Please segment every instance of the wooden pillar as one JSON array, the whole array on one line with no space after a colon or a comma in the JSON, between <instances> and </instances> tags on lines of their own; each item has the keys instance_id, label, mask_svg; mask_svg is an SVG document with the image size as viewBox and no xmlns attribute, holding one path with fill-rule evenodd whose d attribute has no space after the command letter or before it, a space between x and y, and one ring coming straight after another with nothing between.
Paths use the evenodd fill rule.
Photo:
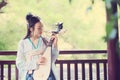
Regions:
<instances>
[{"instance_id":1,"label":"wooden pillar","mask_svg":"<svg viewBox=\"0 0 120 80\"><path fill-rule=\"evenodd\" d=\"M109 8L106 7L107 20L107 24L109 22L113 23L113 29L117 30L116 31L115 37L111 39L112 38L108 38L107 44L108 56L108 80L120 80L120 59L119 48L119 44L118 29L118 24L117 11L118 13L117 8L117 3L113 0L112 0L110 4L111 4L111 7Z\"/></svg>"}]
</instances>

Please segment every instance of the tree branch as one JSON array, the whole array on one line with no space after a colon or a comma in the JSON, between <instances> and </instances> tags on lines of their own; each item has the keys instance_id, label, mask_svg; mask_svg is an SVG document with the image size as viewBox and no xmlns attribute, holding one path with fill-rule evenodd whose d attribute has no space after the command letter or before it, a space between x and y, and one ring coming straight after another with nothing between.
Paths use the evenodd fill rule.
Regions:
<instances>
[{"instance_id":1,"label":"tree branch","mask_svg":"<svg viewBox=\"0 0 120 80\"><path fill-rule=\"evenodd\" d=\"M2 0L2 2L0 2L0 9L1 9L8 4L7 3L5 0Z\"/></svg>"}]
</instances>

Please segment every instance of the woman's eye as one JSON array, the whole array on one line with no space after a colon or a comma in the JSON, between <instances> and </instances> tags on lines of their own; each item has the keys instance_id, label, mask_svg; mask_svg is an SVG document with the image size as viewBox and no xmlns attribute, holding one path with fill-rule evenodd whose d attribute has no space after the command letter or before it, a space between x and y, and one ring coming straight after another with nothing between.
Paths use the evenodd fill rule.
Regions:
<instances>
[{"instance_id":1,"label":"woman's eye","mask_svg":"<svg viewBox=\"0 0 120 80\"><path fill-rule=\"evenodd\" d=\"M38 28L38 30L42 30L42 28Z\"/></svg>"}]
</instances>

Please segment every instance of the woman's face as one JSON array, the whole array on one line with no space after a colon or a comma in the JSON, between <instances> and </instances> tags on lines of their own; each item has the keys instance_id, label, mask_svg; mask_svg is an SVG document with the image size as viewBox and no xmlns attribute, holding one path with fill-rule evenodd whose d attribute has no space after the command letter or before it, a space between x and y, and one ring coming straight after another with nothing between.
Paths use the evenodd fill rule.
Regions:
<instances>
[{"instance_id":1,"label":"woman's face","mask_svg":"<svg viewBox=\"0 0 120 80\"><path fill-rule=\"evenodd\" d=\"M32 32L35 37L40 37L42 33L43 29L43 24L41 22L37 22L34 27L34 30Z\"/></svg>"}]
</instances>

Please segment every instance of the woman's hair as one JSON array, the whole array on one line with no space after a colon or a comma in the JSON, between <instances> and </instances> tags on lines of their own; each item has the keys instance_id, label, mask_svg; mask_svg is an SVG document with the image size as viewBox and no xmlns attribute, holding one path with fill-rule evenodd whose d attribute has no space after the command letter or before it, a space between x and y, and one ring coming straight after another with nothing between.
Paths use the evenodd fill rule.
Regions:
<instances>
[{"instance_id":1,"label":"woman's hair","mask_svg":"<svg viewBox=\"0 0 120 80\"><path fill-rule=\"evenodd\" d=\"M37 16L35 16L30 13L26 15L27 25L27 33L24 39L25 39L29 37L30 37L31 32L30 29L31 28L33 28L34 31L34 27L37 22L40 22L40 18Z\"/></svg>"}]
</instances>

